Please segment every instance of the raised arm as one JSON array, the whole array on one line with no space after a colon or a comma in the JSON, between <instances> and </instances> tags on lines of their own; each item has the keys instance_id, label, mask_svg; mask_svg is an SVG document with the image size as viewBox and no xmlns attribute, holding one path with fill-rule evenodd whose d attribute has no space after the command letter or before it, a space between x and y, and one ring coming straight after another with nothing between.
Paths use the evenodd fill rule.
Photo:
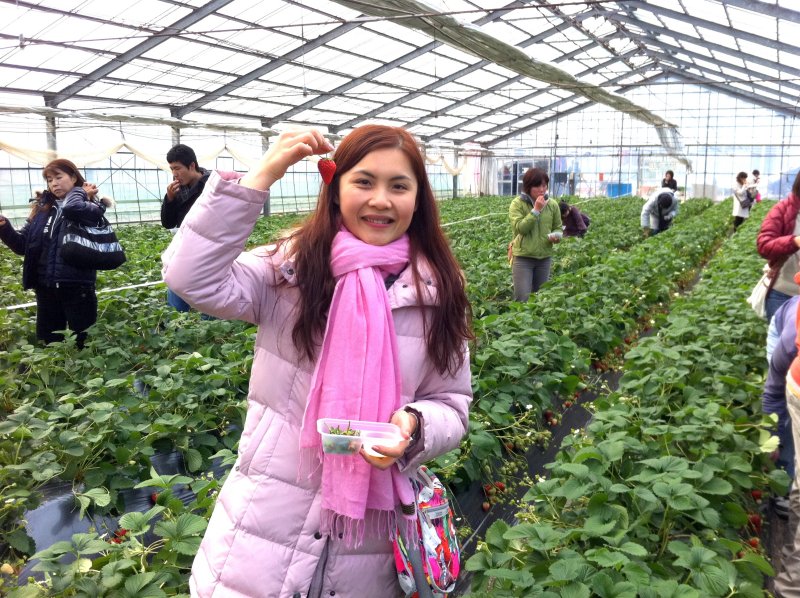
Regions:
<instances>
[{"instance_id":1,"label":"raised arm","mask_svg":"<svg viewBox=\"0 0 800 598\"><path fill-rule=\"evenodd\" d=\"M73 221L92 226L97 224L105 212L105 206L98 202L90 201L86 190L80 187L75 187L66 195L63 207L63 216Z\"/></svg>"},{"instance_id":2,"label":"raised arm","mask_svg":"<svg viewBox=\"0 0 800 598\"><path fill-rule=\"evenodd\" d=\"M332 147L317 130L306 129L281 134L256 166L240 180L236 173L212 173L203 193L185 219L170 245L162 256L164 280L170 288L193 306L207 314L226 319L240 319L256 324L260 321L260 312L267 283L274 280L274 272L264 249L243 253L248 238L269 195L268 188L284 175L288 167L309 155L331 151Z\"/></svg>"}]
</instances>

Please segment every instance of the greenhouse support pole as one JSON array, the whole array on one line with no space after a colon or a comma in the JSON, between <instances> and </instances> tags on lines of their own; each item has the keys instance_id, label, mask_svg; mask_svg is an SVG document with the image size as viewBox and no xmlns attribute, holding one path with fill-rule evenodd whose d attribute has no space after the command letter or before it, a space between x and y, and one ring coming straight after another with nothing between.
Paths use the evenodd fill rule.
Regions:
<instances>
[{"instance_id":1,"label":"greenhouse support pole","mask_svg":"<svg viewBox=\"0 0 800 598\"><path fill-rule=\"evenodd\" d=\"M46 129L46 136L47 146L49 150L56 151L57 147L56 117L51 115L45 117Z\"/></svg>"},{"instance_id":2,"label":"greenhouse support pole","mask_svg":"<svg viewBox=\"0 0 800 598\"><path fill-rule=\"evenodd\" d=\"M172 126L171 128L172 132L172 145L174 146L180 143L181 132L180 127L176 126Z\"/></svg>"},{"instance_id":3,"label":"greenhouse support pole","mask_svg":"<svg viewBox=\"0 0 800 598\"><path fill-rule=\"evenodd\" d=\"M264 204L262 208L262 216L267 217L271 216L271 195ZM262 133L261 135L262 141L262 152L265 154L269 147L269 139L267 135ZM262 120L262 126L267 127L267 124Z\"/></svg>"},{"instance_id":4,"label":"greenhouse support pole","mask_svg":"<svg viewBox=\"0 0 800 598\"><path fill-rule=\"evenodd\" d=\"M457 195L458 175L453 175L452 180L453 178L453 184L452 199L456 199Z\"/></svg>"}]
</instances>

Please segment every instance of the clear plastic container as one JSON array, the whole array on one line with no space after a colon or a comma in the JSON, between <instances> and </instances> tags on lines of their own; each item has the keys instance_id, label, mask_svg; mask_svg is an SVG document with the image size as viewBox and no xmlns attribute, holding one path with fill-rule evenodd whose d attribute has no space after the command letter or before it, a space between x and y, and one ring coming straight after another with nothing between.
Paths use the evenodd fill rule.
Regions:
<instances>
[{"instance_id":1,"label":"clear plastic container","mask_svg":"<svg viewBox=\"0 0 800 598\"><path fill-rule=\"evenodd\" d=\"M330 454L338 454L342 455L357 454L363 445L366 453L375 456L382 456L371 448L376 445L383 446L391 446L399 443L403 439L399 427L393 424L353 420L344 420L328 418L322 418L317 420L317 428L322 437L322 444L323 452ZM332 428L357 431L357 435L346 435L329 433Z\"/></svg>"}]
</instances>

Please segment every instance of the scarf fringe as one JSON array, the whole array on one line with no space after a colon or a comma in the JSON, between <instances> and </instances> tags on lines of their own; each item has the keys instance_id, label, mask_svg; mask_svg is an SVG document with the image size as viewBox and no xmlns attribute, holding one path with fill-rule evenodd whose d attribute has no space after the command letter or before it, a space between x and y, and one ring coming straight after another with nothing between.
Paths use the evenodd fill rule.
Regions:
<instances>
[{"instance_id":1,"label":"scarf fringe","mask_svg":"<svg viewBox=\"0 0 800 598\"><path fill-rule=\"evenodd\" d=\"M398 514L397 510L368 510L365 519L356 519L336 513L328 509L322 509L320 517L320 530L323 534L341 538L345 545L349 548L357 548L363 544L365 537L386 539L390 541L396 540L398 533L405 539L412 542L417 542L419 538L416 516L406 516Z\"/></svg>"}]
</instances>

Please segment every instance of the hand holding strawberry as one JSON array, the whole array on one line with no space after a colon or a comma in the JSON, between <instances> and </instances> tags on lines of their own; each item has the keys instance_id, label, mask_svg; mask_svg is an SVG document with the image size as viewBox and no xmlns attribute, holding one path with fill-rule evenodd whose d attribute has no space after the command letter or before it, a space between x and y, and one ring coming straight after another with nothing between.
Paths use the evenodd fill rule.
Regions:
<instances>
[{"instance_id":1,"label":"hand holding strawberry","mask_svg":"<svg viewBox=\"0 0 800 598\"><path fill-rule=\"evenodd\" d=\"M282 132L271 145L258 164L249 171L240 181L241 186L264 191L270 188L273 183L283 177L289 167L310 155L330 153L334 148L331 143L325 139L319 130L312 128L301 128L296 130Z\"/></svg>"}]
</instances>

